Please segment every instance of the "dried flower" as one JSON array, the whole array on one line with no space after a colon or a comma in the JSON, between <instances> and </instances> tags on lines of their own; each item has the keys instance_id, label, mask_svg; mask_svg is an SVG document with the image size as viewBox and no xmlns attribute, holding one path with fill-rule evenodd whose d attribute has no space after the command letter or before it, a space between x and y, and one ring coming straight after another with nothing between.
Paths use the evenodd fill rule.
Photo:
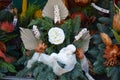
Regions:
<instances>
[{"instance_id":1,"label":"dried flower","mask_svg":"<svg viewBox=\"0 0 120 80\"><path fill-rule=\"evenodd\" d=\"M119 62L120 54L120 48L116 45L112 45L110 46L106 46L105 51L104 50L105 54L103 56L106 60L104 63L105 66L113 66L120 65L120 60Z\"/></svg>"},{"instance_id":2,"label":"dried flower","mask_svg":"<svg viewBox=\"0 0 120 80\"><path fill-rule=\"evenodd\" d=\"M2 23L0 28L2 28L0 29L6 32L12 32L14 30L14 26L13 23L10 23L7 21Z\"/></svg>"},{"instance_id":3,"label":"dried flower","mask_svg":"<svg viewBox=\"0 0 120 80\"><path fill-rule=\"evenodd\" d=\"M63 30L61 28L55 27L53 28L51 28L48 33L49 41L52 45L53 44L58 45L63 43L65 39L65 35Z\"/></svg>"},{"instance_id":4,"label":"dried flower","mask_svg":"<svg viewBox=\"0 0 120 80\"><path fill-rule=\"evenodd\" d=\"M76 55L80 60L84 58L84 52L81 48L77 48L76 53Z\"/></svg>"},{"instance_id":5,"label":"dried flower","mask_svg":"<svg viewBox=\"0 0 120 80\"><path fill-rule=\"evenodd\" d=\"M41 41L37 44L37 45L35 49L35 51L41 53L45 52L45 50L47 47L47 45Z\"/></svg>"}]
</instances>

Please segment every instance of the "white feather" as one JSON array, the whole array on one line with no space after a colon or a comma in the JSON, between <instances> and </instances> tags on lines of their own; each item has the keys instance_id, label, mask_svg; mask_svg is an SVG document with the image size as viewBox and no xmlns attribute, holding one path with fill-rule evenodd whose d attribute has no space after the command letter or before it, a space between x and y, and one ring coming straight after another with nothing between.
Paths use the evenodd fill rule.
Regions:
<instances>
[{"instance_id":1,"label":"white feather","mask_svg":"<svg viewBox=\"0 0 120 80\"><path fill-rule=\"evenodd\" d=\"M32 31L33 30L22 28L20 28L20 30L21 38L26 49L31 50L35 49L36 44L37 46L37 41Z\"/></svg>"},{"instance_id":2,"label":"white feather","mask_svg":"<svg viewBox=\"0 0 120 80\"><path fill-rule=\"evenodd\" d=\"M60 10L60 18L61 20L66 18L68 15L68 10L64 4L62 0L48 0L48 1L45 6L42 12L42 16L45 17L46 16L54 20L54 5L58 5L58 6Z\"/></svg>"}]
</instances>

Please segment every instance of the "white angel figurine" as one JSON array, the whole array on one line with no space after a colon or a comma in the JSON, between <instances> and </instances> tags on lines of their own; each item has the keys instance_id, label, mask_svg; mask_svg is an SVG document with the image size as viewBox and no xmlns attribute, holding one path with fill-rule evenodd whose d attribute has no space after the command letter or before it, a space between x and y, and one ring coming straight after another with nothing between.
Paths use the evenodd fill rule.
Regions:
<instances>
[{"instance_id":1,"label":"white angel figurine","mask_svg":"<svg viewBox=\"0 0 120 80\"><path fill-rule=\"evenodd\" d=\"M43 62L43 63L48 65L49 66L53 68L53 72L57 75L59 76L74 69L74 67L77 61L76 62L76 57L74 53L76 51L76 47L72 44L71 44L66 47L62 48L58 54L56 53L52 53L50 56L46 54L41 54L38 60L39 62ZM65 66L63 69L58 63L58 61L63 64L65 64Z\"/></svg>"}]
</instances>

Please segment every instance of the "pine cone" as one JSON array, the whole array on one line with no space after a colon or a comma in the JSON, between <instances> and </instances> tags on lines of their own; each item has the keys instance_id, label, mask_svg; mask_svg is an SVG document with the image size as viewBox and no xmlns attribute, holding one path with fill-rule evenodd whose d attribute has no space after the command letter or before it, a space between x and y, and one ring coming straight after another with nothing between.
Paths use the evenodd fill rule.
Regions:
<instances>
[{"instance_id":1,"label":"pine cone","mask_svg":"<svg viewBox=\"0 0 120 80\"><path fill-rule=\"evenodd\" d=\"M120 14L116 14L115 16L114 14L113 21L113 29L117 30L116 31L120 32Z\"/></svg>"}]
</instances>

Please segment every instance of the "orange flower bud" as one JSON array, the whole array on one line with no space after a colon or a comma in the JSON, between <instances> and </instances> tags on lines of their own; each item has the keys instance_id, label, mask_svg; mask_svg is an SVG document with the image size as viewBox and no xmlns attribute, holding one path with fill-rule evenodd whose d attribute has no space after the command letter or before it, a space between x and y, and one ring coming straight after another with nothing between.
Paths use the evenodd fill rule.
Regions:
<instances>
[{"instance_id":1,"label":"orange flower bud","mask_svg":"<svg viewBox=\"0 0 120 80\"><path fill-rule=\"evenodd\" d=\"M101 38L103 42L106 46L108 46L112 45L112 41L110 37L105 33L100 33Z\"/></svg>"},{"instance_id":2,"label":"orange flower bud","mask_svg":"<svg viewBox=\"0 0 120 80\"><path fill-rule=\"evenodd\" d=\"M114 14L113 21L113 29L119 32L120 32L120 14L116 14L115 16Z\"/></svg>"}]
</instances>

